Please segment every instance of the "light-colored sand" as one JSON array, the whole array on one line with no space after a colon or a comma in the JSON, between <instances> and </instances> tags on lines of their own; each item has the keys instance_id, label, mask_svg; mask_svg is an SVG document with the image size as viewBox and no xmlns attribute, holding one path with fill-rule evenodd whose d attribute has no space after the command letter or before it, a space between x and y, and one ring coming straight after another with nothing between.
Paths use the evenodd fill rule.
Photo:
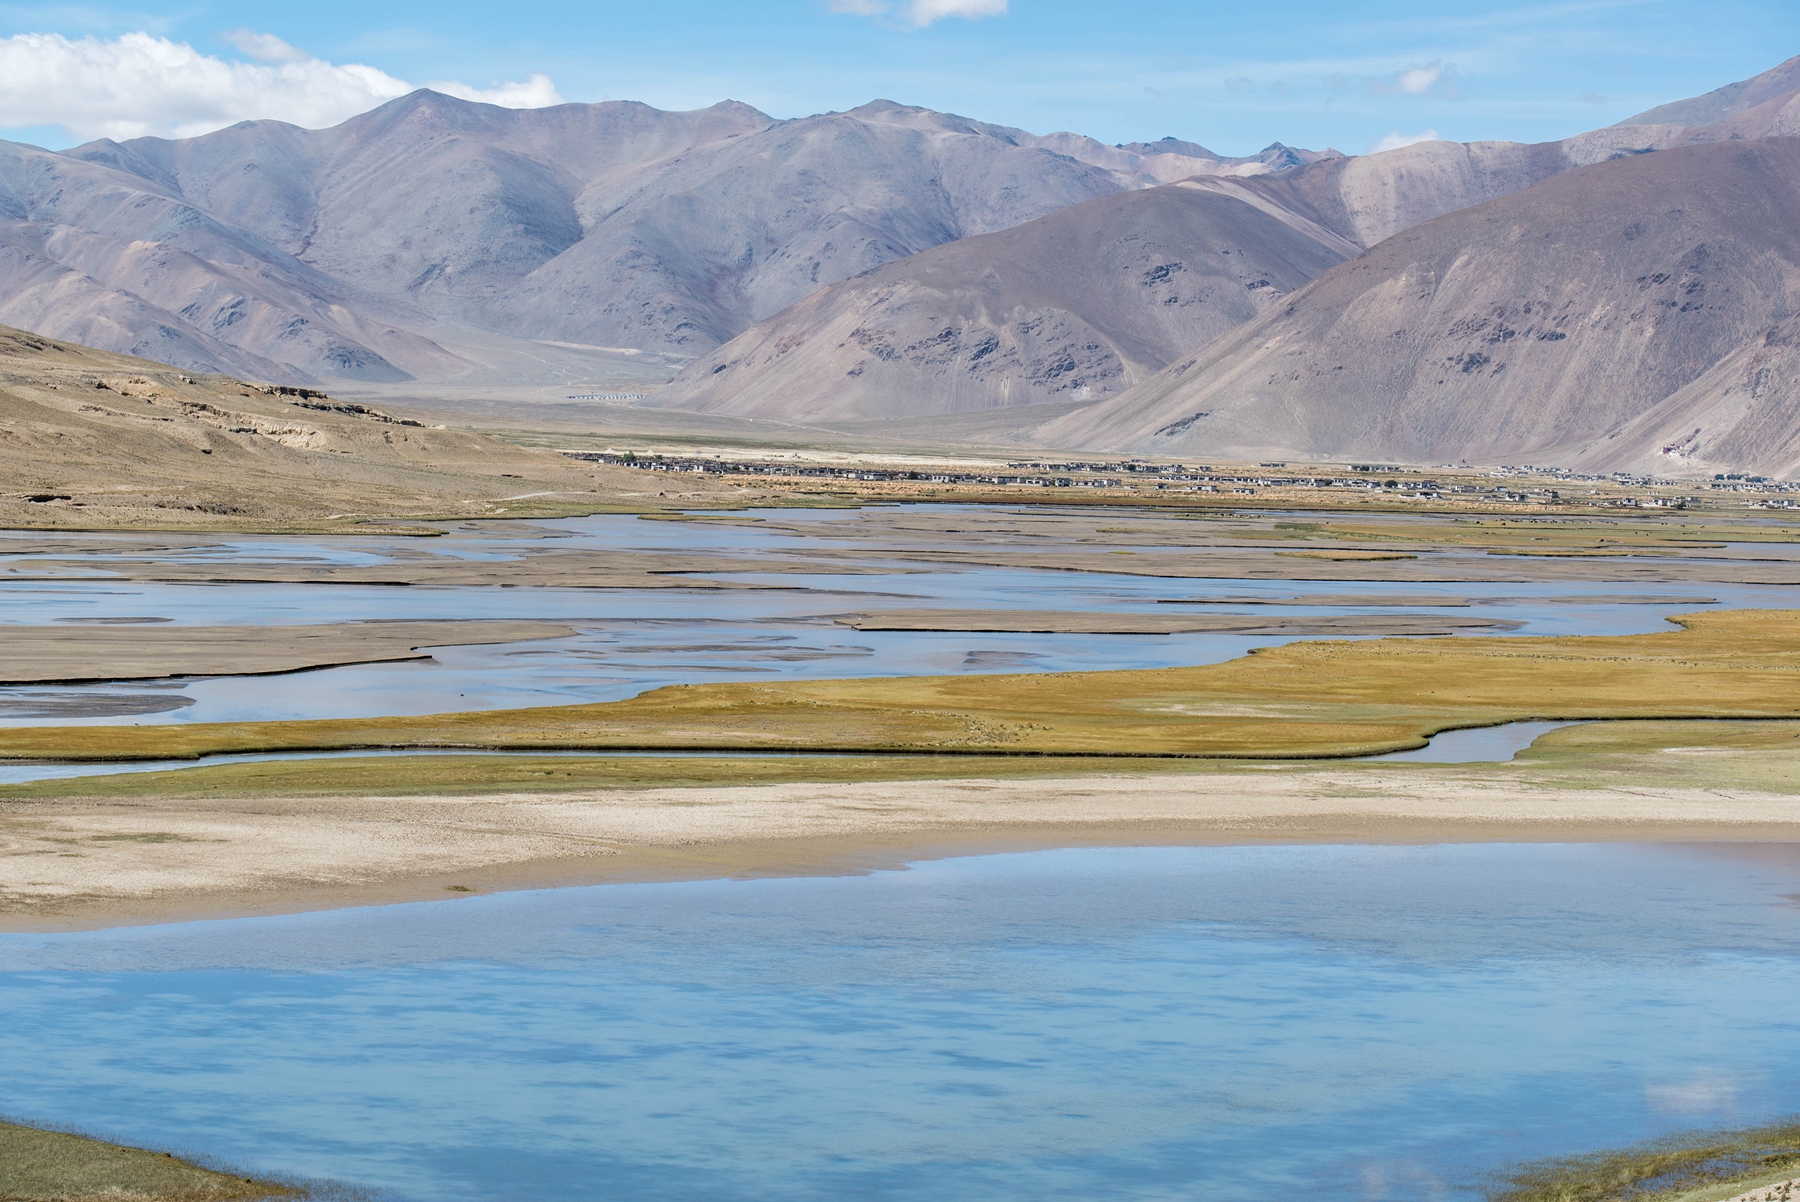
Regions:
<instances>
[{"instance_id":1,"label":"light-colored sand","mask_svg":"<svg viewBox=\"0 0 1800 1202\"><path fill-rule=\"evenodd\" d=\"M1787 1202L1800 1187L1800 1176L1781 1181L1770 1183L1732 1197L1725 1202Z\"/></svg>"},{"instance_id":2,"label":"light-colored sand","mask_svg":"<svg viewBox=\"0 0 1800 1202\"><path fill-rule=\"evenodd\" d=\"M1186 777L944 781L439 797L242 800L17 801L0 804L0 928L96 926L448 896L452 886L483 890L622 880L839 873L970 851L1080 845L1353 842L1672 840L1800 841L1800 797L1700 789L1559 789L1491 782L1453 772L1373 778L1366 771L1279 769Z\"/></svg>"}]
</instances>

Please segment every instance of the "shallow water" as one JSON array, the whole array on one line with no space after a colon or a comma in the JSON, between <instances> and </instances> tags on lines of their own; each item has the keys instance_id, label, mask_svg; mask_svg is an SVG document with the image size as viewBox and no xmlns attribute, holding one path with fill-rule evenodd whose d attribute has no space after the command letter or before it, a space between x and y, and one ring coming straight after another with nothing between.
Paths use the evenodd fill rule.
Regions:
<instances>
[{"instance_id":1,"label":"shallow water","mask_svg":"<svg viewBox=\"0 0 1800 1202\"><path fill-rule=\"evenodd\" d=\"M1488 727L1443 731L1432 737L1426 747L1364 758L1373 761L1444 763L1508 762L1546 732L1578 723L1563 721L1510 722Z\"/></svg>"},{"instance_id":2,"label":"shallow water","mask_svg":"<svg viewBox=\"0 0 1800 1202\"><path fill-rule=\"evenodd\" d=\"M834 621L840 615L888 609L1053 609L1169 614L1171 601L1252 597L1272 602L1242 609L1260 618L1395 612L1378 605L1301 605L1291 599L1321 592L1475 600L1443 612L1521 621L1520 634L1614 634L1667 629L1666 616L1696 608L1694 603L1643 605L1622 601L1623 586L1204 580L1002 568L884 563L850 556L844 574L730 574L730 580L769 587L742 590L393 587L341 584L155 584L101 577L38 582L0 579L0 622L31 624L135 618L194 624L300 624L355 620L534 619L568 622L579 634L538 643L437 649L430 661L352 666L283 676L70 687L0 687L0 725L96 722L193 722L396 715L616 700L667 684L707 681L1156 667L1219 662L1288 638L1199 633L1168 635L1014 634L855 630ZM516 558L537 548L701 552L737 557L794 549L801 536L755 526L641 520L629 515L600 516L460 531L442 539L225 537L156 557L227 564L275 560L374 563L393 557ZM803 526L805 543L851 551L890 544L852 538L869 511L782 511L770 515ZM1788 587L1708 585L1657 589L1742 606L1790 606L1800 595ZM97 573L129 539L79 535ZM852 574L858 564L882 566L881 574ZM24 545L24 536L0 534L0 560L9 539ZM1544 600L1591 594L1591 604ZM1430 607L1407 606L1409 615L1430 616ZM971 523L992 516L969 510Z\"/></svg>"},{"instance_id":3,"label":"shallow water","mask_svg":"<svg viewBox=\"0 0 1800 1202\"><path fill-rule=\"evenodd\" d=\"M943 861L864 877L595 887L330 913L61 935L0 935L0 1047L9 1111L279 1170L363 1181L408 1199L1207 1199L1456 1197L1486 1172L1517 1159L1608 1146L1697 1125L1752 1122L1799 1109L1800 863L1787 847L1485 846L1068 850Z\"/></svg>"}]
</instances>

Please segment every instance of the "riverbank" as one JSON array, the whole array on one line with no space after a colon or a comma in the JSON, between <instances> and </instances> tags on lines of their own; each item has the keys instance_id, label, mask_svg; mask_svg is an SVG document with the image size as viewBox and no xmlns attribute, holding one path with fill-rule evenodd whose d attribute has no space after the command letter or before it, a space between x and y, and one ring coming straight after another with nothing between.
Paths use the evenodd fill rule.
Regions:
<instances>
[{"instance_id":1,"label":"riverbank","mask_svg":"<svg viewBox=\"0 0 1800 1202\"><path fill-rule=\"evenodd\" d=\"M1793 752L1674 748L1662 785L1589 767L1572 774L1546 762L1477 766L1219 766L1207 771L864 781L790 781L750 785L691 783L704 765L681 765L691 782L673 787L557 788L554 783L508 791L412 793L205 792L160 796L144 777L118 778L115 796L14 796L0 801L0 843L8 884L0 896L0 929L77 929L447 898L491 891L630 881L859 873L925 859L999 851L1073 846L1334 843L1661 841L1800 842L1800 796L1782 787ZM1707 760L1700 779L1683 777L1682 756ZM102 791L92 782L63 781L38 789Z\"/></svg>"},{"instance_id":2,"label":"riverbank","mask_svg":"<svg viewBox=\"0 0 1800 1202\"><path fill-rule=\"evenodd\" d=\"M84 1202L89 1199L133 1199L139 1202L272 1202L276 1199L300 1199L305 1191L297 1187L203 1167L159 1151L123 1145L65 1132L0 1121L0 1196L11 1202Z\"/></svg>"}]
</instances>

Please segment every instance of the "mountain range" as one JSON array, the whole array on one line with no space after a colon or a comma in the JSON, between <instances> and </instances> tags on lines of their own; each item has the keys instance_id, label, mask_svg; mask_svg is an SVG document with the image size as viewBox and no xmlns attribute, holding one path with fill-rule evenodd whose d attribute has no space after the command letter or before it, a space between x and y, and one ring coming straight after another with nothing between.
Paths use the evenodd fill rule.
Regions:
<instances>
[{"instance_id":1,"label":"mountain range","mask_svg":"<svg viewBox=\"0 0 1800 1202\"><path fill-rule=\"evenodd\" d=\"M1036 272L997 269L994 239L964 239L835 285L751 329L688 367L657 395L655 403L710 412L812 423L880 415L892 418L1109 395L1125 391L1192 351L1256 315L1330 266L1439 217L1504 197L1521 195L1565 175L1671 148L1769 136L1800 127L1800 58L1752 80L1690 103L1711 123L1695 127L1641 118L1558 142L1541 144L1424 142L1377 155L1331 158L1250 177L1210 176L1070 206L1008 234L1043 248L1066 283L1064 304L1048 300ZM1158 265L1190 289L1180 300L1155 289L1098 286L1129 274L1134 226L1169 208L1176 189L1210 196L1213 219L1161 240ZM1108 419L1083 415L1047 427L1042 436L1071 447L1147 449L1101 428ZM999 374L988 364L995 344L1022 348L1014 371ZM1119 233L1107 247L1074 256L1049 248L1081 244L1109 228ZM1019 330L1053 331L1031 355ZM1221 262L1239 275L1232 288L1218 289ZM1286 230L1277 244L1256 232L1277 222ZM1173 330L1171 316L1191 311L1201 317ZM866 350L876 342L888 349L882 361L872 362Z\"/></svg>"},{"instance_id":2,"label":"mountain range","mask_svg":"<svg viewBox=\"0 0 1800 1202\"><path fill-rule=\"evenodd\" d=\"M788 121L730 102L688 113L623 102L516 111L419 91L325 131L255 120L197 138L95 142L60 153L0 142L0 322L185 368L285 383L578 383L628 364L641 380L673 377L650 404L797 423L904 421L985 410L1017 412L1014 435L1042 445L1141 452L1447 458L1533 455L1545 461L1676 466L1785 462L1786 428L1762 411L1793 375L1790 135L1800 134L1800 58L1751 79L1553 144L1427 142L1363 157L1282 146L1236 159L1175 138L1111 146L1071 133L1040 135L888 102ZM1660 291L1700 286L1670 307Z\"/></svg>"},{"instance_id":3,"label":"mountain range","mask_svg":"<svg viewBox=\"0 0 1800 1202\"><path fill-rule=\"evenodd\" d=\"M676 364L717 345L824 285L952 240L1004 229L1075 203L1201 173L1244 177L1336 155L1273 146L1258 156L1228 159L1188 142L1116 147L1067 133L1043 136L887 102L786 122L729 101L697 112L666 112L626 101L517 111L419 91L325 131L257 120L192 139L101 140L60 153L0 142L0 321L182 366L287 380L446 380L483 373L512 378L562 351L630 355Z\"/></svg>"},{"instance_id":4,"label":"mountain range","mask_svg":"<svg viewBox=\"0 0 1800 1202\"><path fill-rule=\"evenodd\" d=\"M1282 306L1181 359L1144 385L1051 423L1042 433L1052 443L1115 451L1301 458L1396 458L1406 462L1525 462L1610 470L1646 467L1649 449L1671 466L1733 465L1781 471L1800 462L1773 463L1746 426L1769 404L1800 417L1781 390L1723 420L1730 379L1692 387L1729 357L1736 361L1785 344L1778 332L1800 303L1800 137L1696 145L1602 163L1414 227L1327 271ZM1796 422L1783 418L1768 454L1797 456ZM1647 421L1664 400L1685 389L1685 400Z\"/></svg>"}]
</instances>

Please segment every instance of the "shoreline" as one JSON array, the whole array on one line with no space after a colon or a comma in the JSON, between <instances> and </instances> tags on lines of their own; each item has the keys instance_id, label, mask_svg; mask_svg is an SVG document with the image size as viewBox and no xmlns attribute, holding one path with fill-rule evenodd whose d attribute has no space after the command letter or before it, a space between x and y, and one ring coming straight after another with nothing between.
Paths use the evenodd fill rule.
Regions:
<instances>
[{"instance_id":1,"label":"shoreline","mask_svg":"<svg viewBox=\"0 0 1800 1202\"><path fill-rule=\"evenodd\" d=\"M496 892L619 883L861 874L957 856L1081 847L1516 842L1800 843L1800 796L1746 789L1620 786L1574 788L1464 773L1370 775L1326 766L1302 771L1259 769L1188 776L922 780L855 784L800 783L434 796L216 797L11 800L0 804L0 855L10 868L0 899L0 933L54 932L293 913L463 897Z\"/></svg>"}]
</instances>

